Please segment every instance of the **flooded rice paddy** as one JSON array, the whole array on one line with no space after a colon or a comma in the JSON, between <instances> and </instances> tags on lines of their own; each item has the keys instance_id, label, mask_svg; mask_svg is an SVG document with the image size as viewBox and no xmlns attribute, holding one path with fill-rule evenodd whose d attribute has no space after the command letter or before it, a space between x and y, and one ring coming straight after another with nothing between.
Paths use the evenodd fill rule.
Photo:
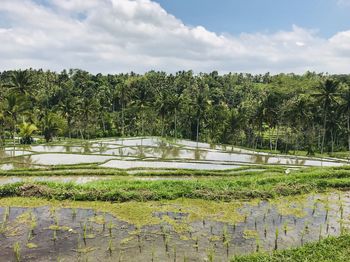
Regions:
<instances>
[{"instance_id":1,"label":"flooded rice paddy","mask_svg":"<svg viewBox=\"0 0 350 262\"><path fill-rule=\"evenodd\" d=\"M20 168L35 168L39 166L73 165L80 164L96 164L101 167L125 169L140 168L146 169L151 168L162 169L166 168L179 169L188 169L219 170L232 169L240 166L255 165L277 165L289 167L318 166L339 166L348 164L346 160L327 158L315 158L301 157L255 152L250 150L237 148L233 146L213 145L185 140L167 140L155 137L149 137L145 138L111 139L94 140L81 142L69 142L62 141L56 144L44 145L21 146L16 148L10 147L0 151L0 170L6 170Z\"/></svg>"},{"instance_id":2,"label":"flooded rice paddy","mask_svg":"<svg viewBox=\"0 0 350 262\"><path fill-rule=\"evenodd\" d=\"M29 183L34 182L50 182L69 183L84 184L96 181L110 180L114 178L113 176L80 176L74 175L76 176L32 176L28 177L22 176L10 176L0 177L0 186L3 185L16 183L21 182Z\"/></svg>"},{"instance_id":3,"label":"flooded rice paddy","mask_svg":"<svg viewBox=\"0 0 350 262\"><path fill-rule=\"evenodd\" d=\"M262 251L269 251L299 246L309 242L314 242L328 236L338 236L349 227L350 205L350 192L332 192L327 194L318 194L294 197L287 197L269 201L231 202L217 202L202 200L181 199L170 201L148 202L134 202L114 204L101 202L60 202L23 198L5 198L0 201L0 261L16 260L17 255L23 261L105 261L226 261L234 255Z\"/></svg>"}]
</instances>

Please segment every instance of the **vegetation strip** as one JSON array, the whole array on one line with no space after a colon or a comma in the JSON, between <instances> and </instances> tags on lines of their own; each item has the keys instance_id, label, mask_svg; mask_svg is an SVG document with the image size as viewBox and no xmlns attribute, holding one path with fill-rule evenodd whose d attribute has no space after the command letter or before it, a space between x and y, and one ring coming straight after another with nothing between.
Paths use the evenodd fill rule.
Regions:
<instances>
[{"instance_id":1,"label":"vegetation strip","mask_svg":"<svg viewBox=\"0 0 350 262\"><path fill-rule=\"evenodd\" d=\"M139 201L170 199L174 199L182 197L196 199L206 199L228 201L236 199L246 199L259 198L266 199L281 196L294 195L315 192L322 192L332 189L346 190L350 188L350 170L347 168L342 169L338 168L318 169L314 168L298 171L289 175L283 173L265 172L267 173L255 172L238 174L232 177L222 177L211 179L204 179L182 181L176 180L140 181L120 178L104 181L97 181L81 185L70 183L36 182L27 183L23 182L5 185L0 187L0 196L34 196L53 199L92 200L113 201L122 202L134 200Z\"/></svg>"},{"instance_id":2,"label":"vegetation strip","mask_svg":"<svg viewBox=\"0 0 350 262\"><path fill-rule=\"evenodd\" d=\"M309 243L297 248L269 253L257 253L249 255L243 256L237 256L232 258L230 262L299 262L316 262L325 261L340 262L349 261L350 251L349 247L350 245L350 234L345 234L339 237L330 237L322 240L316 243Z\"/></svg>"}]
</instances>

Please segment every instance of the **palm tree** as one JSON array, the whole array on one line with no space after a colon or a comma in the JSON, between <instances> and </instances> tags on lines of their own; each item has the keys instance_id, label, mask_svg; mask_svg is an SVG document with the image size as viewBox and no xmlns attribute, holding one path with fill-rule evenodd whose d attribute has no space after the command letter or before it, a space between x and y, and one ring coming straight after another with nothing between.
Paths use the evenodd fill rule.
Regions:
<instances>
[{"instance_id":1,"label":"palm tree","mask_svg":"<svg viewBox=\"0 0 350 262\"><path fill-rule=\"evenodd\" d=\"M196 96L195 100L196 104L195 103L196 113L196 121L197 119L196 128L196 137L197 147L199 140L200 122L204 115L207 105L211 104L208 98L208 93L209 89L208 85L200 82L196 89Z\"/></svg>"},{"instance_id":2,"label":"palm tree","mask_svg":"<svg viewBox=\"0 0 350 262\"><path fill-rule=\"evenodd\" d=\"M49 113L49 114L45 116L42 122L42 126L41 128L46 142L48 142L52 141L53 137L58 135L58 134L64 130L64 128L65 124L63 119L58 115L54 113Z\"/></svg>"},{"instance_id":3,"label":"palm tree","mask_svg":"<svg viewBox=\"0 0 350 262\"><path fill-rule=\"evenodd\" d=\"M1 147L4 146L5 142L4 131L4 126L5 120L4 113L0 111L0 145ZM1 106L0 108L1 110Z\"/></svg>"},{"instance_id":4,"label":"palm tree","mask_svg":"<svg viewBox=\"0 0 350 262\"><path fill-rule=\"evenodd\" d=\"M342 98L338 108L341 114L343 114L346 116L348 141L348 149L350 152L350 85L343 93L342 91L341 98Z\"/></svg>"},{"instance_id":5,"label":"palm tree","mask_svg":"<svg viewBox=\"0 0 350 262\"><path fill-rule=\"evenodd\" d=\"M33 124L24 122L20 125L20 131L19 135L21 136L21 143L24 144L31 144L33 141L32 135L39 129Z\"/></svg>"},{"instance_id":6,"label":"palm tree","mask_svg":"<svg viewBox=\"0 0 350 262\"><path fill-rule=\"evenodd\" d=\"M328 119L327 118L329 114L329 110L331 109L332 105L336 103L336 97L339 96L338 91L339 83L333 79L327 78L319 87L319 93L314 94L314 95L322 106L323 108L323 131L321 147L321 154L323 153L327 128L327 123Z\"/></svg>"},{"instance_id":7,"label":"palm tree","mask_svg":"<svg viewBox=\"0 0 350 262\"><path fill-rule=\"evenodd\" d=\"M4 115L5 119L6 117L11 120L10 127L11 125L14 147L15 145L15 140L17 128L17 123L19 115L26 112L29 107L28 102L24 96L22 95L18 95L14 93L10 93L5 99Z\"/></svg>"},{"instance_id":8,"label":"palm tree","mask_svg":"<svg viewBox=\"0 0 350 262\"><path fill-rule=\"evenodd\" d=\"M18 70L20 71L15 71L11 74L10 78L10 82L7 86L15 90L19 93L23 95L32 95L32 91L33 83L31 75L29 71L27 70L23 70L25 71Z\"/></svg>"},{"instance_id":9,"label":"palm tree","mask_svg":"<svg viewBox=\"0 0 350 262\"><path fill-rule=\"evenodd\" d=\"M132 82L129 80L128 80L123 83L119 83L116 87L115 97L116 95L116 97L119 101L121 108L121 112L122 124L121 122L122 128L122 137L124 137L125 133L125 108L127 103L129 99L130 93L129 93Z\"/></svg>"}]
</instances>

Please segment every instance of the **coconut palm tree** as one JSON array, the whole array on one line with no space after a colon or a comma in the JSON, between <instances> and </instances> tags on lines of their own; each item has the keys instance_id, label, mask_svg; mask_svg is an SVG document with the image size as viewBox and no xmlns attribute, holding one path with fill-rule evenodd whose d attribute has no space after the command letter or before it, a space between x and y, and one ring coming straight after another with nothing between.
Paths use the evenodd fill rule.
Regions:
<instances>
[{"instance_id":1,"label":"coconut palm tree","mask_svg":"<svg viewBox=\"0 0 350 262\"><path fill-rule=\"evenodd\" d=\"M52 141L53 137L57 136L60 132L62 132L65 128L66 123L65 123L64 119L57 114L53 113L49 113L49 114L45 116L42 122L42 128L41 126L42 132L46 141L47 142L48 142Z\"/></svg>"},{"instance_id":2,"label":"coconut palm tree","mask_svg":"<svg viewBox=\"0 0 350 262\"><path fill-rule=\"evenodd\" d=\"M322 106L323 110L323 132L321 146L321 154L323 153L327 128L327 123L330 109L336 102L336 97L339 96L338 90L339 84L338 82L330 78L328 78L318 87L319 89L319 93L314 94L318 101Z\"/></svg>"},{"instance_id":3,"label":"coconut palm tree","mask_svg":"<svg viewBox=\"0 0 350 262\"><path fill-rule=\"evenodd\" d=\"M25 114L26 113L28 108L29 108L28 100L22 95L18 95L14 93L10 93L5 99L4 113L4 117L8 119L9 119L10 124L12 131L13 142L15 146L15 140L17 128L17 124L18 118L21 114Z\"/></svg>"},{"instance_id":4,"label":"coconut palm tree","mask_svg":"<svg viewBox=\"0 0 350 262\"><path fill-rule=\"evenodd\" d=\"M338 108L341 114L345 115L346 119L347 130L348 140L348 149L350 152L350 86L349 86L342 92L341 97L341 101Z\"/></svg>"},{"instance_id":5,"label":"coconut palm tree","mask_svg":"<svg viewBox=\"0 0 350 262\"><path fill-rule=\"evenodd\" d=\"M10 77L10 81L8 85L8 87L9 87L15 90L19 93L23 95L32 95L32 88L34 83L31 76L30 71L26 70L22 71L20 70L13 72Z\"/></svg>"}]
</instances>

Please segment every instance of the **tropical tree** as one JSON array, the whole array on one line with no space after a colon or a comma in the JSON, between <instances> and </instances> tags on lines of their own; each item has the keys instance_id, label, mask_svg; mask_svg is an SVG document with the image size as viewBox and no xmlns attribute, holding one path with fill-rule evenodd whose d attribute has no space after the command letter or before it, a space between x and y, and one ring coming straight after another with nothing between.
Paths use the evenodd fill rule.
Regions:
<instances>
[{"instance_id":1,"label":"tropical tree","mask_svg":"<svg viewBox=\"0 0 350 262\"><path fill-rule=\"evenodd\" d=\"M348 149L350 152L350 86L346 86L340 96L341 96L341 98L340 103L338 108L340 112L340 113L344 115L346 119L347 137L348 145Z\"/></svg>"},{"instance_id":2,"label":"tropical tree","mask_svg":"<svg viewBox=\"0 0 350 262\"><path fill-rule=\"evenodd\" d=\"M32 135L39 129L34 125L35 124L23 122L19 127L20 131L19 134L21 138L20 140L21 144L31 144L33 141Z\"/></svg>"},{"instance_id":3,"label":"tropical tree","mask_svg":"<svg viewBox=\"0 0 350 262\"><path fill-rule=\"evenodd\" d=\"M17 129L17 122L20 115L24 116L29 108L29 106L28 101L25 96L16 94L17 93L10 93L9 95L5 97L3 113L5 119L8 119L8 124L10 125L12 134L13 142L14 146L15 144L16 135Z\"/></svg>"},{"instance_id":4,"label":"tropical tree","mask_svg":"<svg viewBox=\"0 0 350 262\"><path fill-rule=\"evenodd\" d=\"M56 136L63 133L66 127L66 121L60 115L53 113L48 113L50 114L46 115L42 121L41 126L42 134L43 134L46 141L47 142L51 142L55 136Z\"/></svg>"},{"instance_id":5,"label":"tropical tree","mask_svg":"<svg viewBox=\"0 0 350 262\"><path fill-rule=\"evenodd\" d=\"M32 95L34 82L33 82L31 74L29 70L23 70L25 71L17 70L19 71L14 71L10 76L10 80L8 84L8 86L17 92L23 95Z\"/></svg>"},{"instance_id":6,"label":"tropical tree","mask_svg":"<svg viewBox=\"0 0 350 262\"><path fill-rule=\"evenodd\" d=\"M336 103L336 97L339 95L338 92L339 83L333 79L329 78L325 80L319 85L318 90L319 92L314 94L318 101L322 106L323 116L323 131L321 145L321 154L323 153L324 149L325 140L328 126L327 125L328 118L331 107Z\"/></svg>"}]
</instances>

